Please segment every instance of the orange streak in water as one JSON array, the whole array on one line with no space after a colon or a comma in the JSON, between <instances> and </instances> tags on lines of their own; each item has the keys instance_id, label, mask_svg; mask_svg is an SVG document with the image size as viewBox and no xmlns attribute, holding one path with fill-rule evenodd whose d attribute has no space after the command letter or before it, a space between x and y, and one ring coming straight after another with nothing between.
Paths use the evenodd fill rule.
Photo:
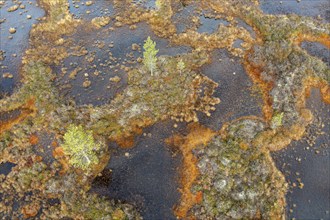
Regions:
<instances>
[{"instance_id":1,"label":"orange streak in water","mask_svg":"<svg viewBox=\"0 0 330 220\"><path fill-rule=\"evenodd\" d=\"M17 109L12 110L14 111L17 110L21 111L19 116L16 117L0 123L0 134L10 129L15 125L19 123L25 119L29 116L33 115L35 112L36 111L34 99L29 99L26 103L26 104L21 107Z\"/></svg>"}]
</instances>

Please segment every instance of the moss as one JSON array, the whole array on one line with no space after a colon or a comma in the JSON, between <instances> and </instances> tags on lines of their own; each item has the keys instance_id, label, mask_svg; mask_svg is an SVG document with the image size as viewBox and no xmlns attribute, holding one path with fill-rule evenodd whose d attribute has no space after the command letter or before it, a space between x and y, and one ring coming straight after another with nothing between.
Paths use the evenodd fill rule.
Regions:
<instances>
[{"instance_id":1,"label":"moss","mask_svg":"<svg viewBox=\"0 0 330 220\"><path fill-rule=\"evenodd\" d=\"M279 112L281 113L275 113L271 121L271 126L274 130L274 128L280 127L282 126L283 116L284 116L284 112Z\"/></svg>"},{"instance_id":2,"label":"moss","mask_svg":"<svg viewBox=\"0 0 330 220\"><path fill-rule=\"evenodd\" d=\"M77 195L71 194L73 195L69 195L69 200L67 201L67 205L70 205L67 210L63 213L63 217L68 217L75 218L78 216L85 219L106 219L121 220L125 220L130 219L137 220L141 219L139 215L135 213L135 212L130 205L116 204L112 201L110 201L92 194ZM134 216L133 218L130 216Z\"/></svg>"},{"instance_id":3,"label":"moss","mask_svg":"<svg viewBox=\"0 0 330 220\"><path fill-rule=\"evenodd\" d=\"M77 150L80 145L78 139L85 141L95 163L106 147L96 152L90 149L98 145L89 129L98 135L119 140L124 143L132 140L131 136L140 132L142 128L161 120L170 118L180 121L198 121L197 112L203 112L209 116L214 107L220 101L212 95L217 84L198 72L202 66L210 61L209 51L226 47L234 56L245 56L245 67L253 67L250 75L263 89L266 120L272 124L274 129L268 131L265 123L245 118L231 123L221 139L218 135L205 148L196 150L196 156L190 151L199 143L206 144L215 133L207 131L201 135L196 127L188 138L179 139L184 157L184 169L182 202L175 214L184 218L187 211L194 205L190 211L200 219L251 218L278 219L283 216L285 201L284 195L286 188L283 176L276 170L268 151L283 148L293 139L300 139L311 116L303 117L301 112L304 108L305 91L311 84L304 82L311 77L315 80L314 85L323 86L323 93L327 93L330 80L330 71L324 62L310 55L299 47L299 43L305 40L316 41L329 46L329 25L320 23L312 19L293 15L286 16L264 15L257 6L256 1L242 0L204 1L202 6L193 1L185 1L185 4L197 4L198 10L208 10L231 19L240 18L253 27L258 34L255 41L245 28L238 28L233 21L229 27L222 26L214 34L200 34L193 30L180 34L175 34L175 26L171 20L178 2L160 0L157 11L140 9L129 1L114 0L119 15L116 19L118 25L147 21L157 36L169 38L170 42L179 45L186 45L195 49L192 53L173 57L160 56L156 63L155 76L149 74L141 65L129 72L127 88L109 104L97 107L78 106L64 102L53 84L55 75L49 66L59 65L71 52L66 48L74 48L69 36L79 27L84 27L94 23L74 19L69 12L67 0L39 0L46 11L46 17L32 29L30 34L31 46L24 56L22 70L22 87L10 97L0 100L0 112L23 108L28 99L35 98L36 112L34 117L16 124L7 132L2 133L0 145L1 159L15 162L18 168L9 174L1 185L3 188L5 203L9 204L23 199L22 195L29 190L34 192L32 199L45 200L52 196L60 199L62 205L42 208L45 219L60 219L64 217L124 219L130 216L123 205L110 202L90 194L85 194L90 182L96 174L74 169L56 174L65 158L55 158L55 162L46 167L34 153L39 150L32 147L28 140L31 134L42 131L52 133L59 144L66 127L73 123L87 125L84 129L78 128L77 132L67 132L67 152L71 151L70 157L77 155L76 165L86 168ZM243 39L248 51L233 51L232 44L237 39ZM110 17L96 18L93 22L101 26L108 25ZM5 214L12 216L17 213L8 209ZM195 182L194 190L195 196L189 189ZM42 191L47 181L47 192ZM272 111L276 112L271 120ZM255 212L257 207L261 213Z\"/></svg>"},{"instance_id":4,"label":"moss","mask_svg":"<svg viewBox=\"0 0 330 220\"><path fill-rule=\"evenodd\" d=\"M17 177L15 185L19 185L20 188L21 186L23 190L28 191L39 186L37 188L41 189L49 178L50 176L50 171L45 169L48 167L43 163L34 163L31 167L27 167L20 170L17 176Z\"/></svg>"}]
</instances>

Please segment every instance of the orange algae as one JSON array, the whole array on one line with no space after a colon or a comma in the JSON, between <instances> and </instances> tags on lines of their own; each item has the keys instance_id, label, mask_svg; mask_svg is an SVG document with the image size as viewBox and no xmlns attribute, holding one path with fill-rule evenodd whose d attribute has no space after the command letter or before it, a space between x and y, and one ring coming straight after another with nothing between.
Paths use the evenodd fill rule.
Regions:
<instances>
[{"instance_id":1,"label":"orange algae","mask_svg":"<svg viewBox=\"0 0 330 220\"><path fill-rule=\"evenodd\" d=\"M31 99L27 101L26 104L16 109L12 110L13 111L17 110L21 112L20 113L19 116L4 122L1 122L0 127L0 134L4 132L5 131L9 130L15 125L21 122L28 117L32 115L36 112L35 103L34 99Z\"/></svg>"},{"instance_id":2,"label":"orange algae","mask_svg":"<svg viewBox=\"0 0 330 220\"><path fill-rule=\"evenodd\" d=\"M39 140L38 136L36 135L31 135L29 139L30 144L34 145L38 144Z\"/></svg>"},{"instance_id":3,"label":"orange algae","mask_svg":"<svg viewBox=\"0 0 330 220\"><path fill-rule=\"evenodd\" d=\"M272 104L272 100L269 94L273 86L271 83L267 83L262 80L261 77L262 67L253 65L254 64L249 63L247 59L248 55L251 51L245 55L243 64L247 73L255 85L258 85L262 92L262 97L264 104L262 108L263 114L266 121L270 121L272 117L273 113Z\"/></svg>"},{"instance_id":4,"label":"orange algae","mask_svg":"<svg viewBox=\"0 0 330 220\"><path fill-rule=\"evenodd\" d=\"M58 147L54 149L53 153L53 157L59 161L62 166L62 170L60 172L61 175L64 175L67 171L69 169L69 165L67 159L66 159L64 151L62 147Z\"/></svg>"},{"instance_id":5,"label":"orange algae","mask_svg":"<svg viewBox=\"0 0 330 220\"><path fill-rule=\"evenodd\" d=\"M305 93L305 97L309 97L311 88L319 88L322 96L322 99L325 103L330 104L330 87L325 81L321 81L316 78L310 77L308 77L304 82Z\"/></svg>"},{"instance_id":6,"label":"orange algae","mask_svg":"<svg viewBox=\"0 0 330 220\"><path fill-rule=\"evenodd\" d=\"M178 190L181 192L181 200L179 205L175 209L175 215L179 218L185 218L187 215L187 213L190 209L194 205L201 202L203 196L201 192L195 195L190 190L193 184L197 179L199 175L199 171L197 165L197 158L193 155L192 150L201 145L205 146L217 133L208 128L202 126L196 123L194 123L189 125L190 133L186 136L175 135L167 139L166 138L166 143L179 148L183 156L183 164L181 172L181 189Z\"/></svg>"},{"instance_id":7,"label":"orange algae","mask_svg":"<svg viewBox=\"0 0 330 220\"><path fill-rule=\"evenodd\" d=\"M21 211L25 219L29 218L34 217L38 214L38 212L40 209L40 204L37 202L33 203L27 205L23 207Z\"/></svg>"},{"instance_id":8,"label":"orange algae","mask_svg":"<svg viewBox=\"0 0 330 220\"><path fill-rule=\"evenodd\" d=\"M307 34L299 33L299 34L294 41L296 44L300 45L303 41L316 42L320 43L330 49L330 36L326 34L322 34L317 36Z\"/></svg>"},{"instance_id":9,"label":"orange algae","mask_svg":"<svg viewBox=\"0 0 330 220\"><path fill-rule=\"evenodd\" d=\"M125 148L129 148L133 147L135 139L135 135L139 135L142 134L143 128L151 125L155 122L152 121L152 119L146 118L142 119L138 119L132 120L130 122L130 126L126 128L125 129L124 127L122 132L118 132L113 135L112 135L108 138L112 141L115 141L120 147Z\"/></svg>"}]
</instances>

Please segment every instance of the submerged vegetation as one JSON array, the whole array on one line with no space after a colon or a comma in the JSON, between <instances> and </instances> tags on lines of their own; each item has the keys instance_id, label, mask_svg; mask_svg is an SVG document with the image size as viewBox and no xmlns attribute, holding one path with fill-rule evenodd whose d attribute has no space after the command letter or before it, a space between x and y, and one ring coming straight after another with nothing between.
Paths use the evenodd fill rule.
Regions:
<instances>
[{"instance_id":1,"label":"submerged vegetation","mask_svg":"<svg viewBox=\"0 0 330 220\"><path fill-rule=\"evenodd\" d=\"M40 0L40 4L47 14L30 31L30 46L23 57L21 72L22 84L13 95L0 99L0 112L17 112L18 116L5 121L0 121L0 163L10 162L16 165L8 175L0 175L0 217L51 219L71 218L76 219L142 219L132 205L105 199L89 191L93 179L101 173L111 157L106 140L115 141L122 147L131 147L134 143L134 136L142 133L143 128L167 119L189 123L190 132L186 135L175 135L166 142L175 146L182 152L181 199L174 211L178 219L285 219L285 212L287 183L274 164L269 152L284 148L293 140L299 140L314 117L305 106L306 95L312 86L320 88L325 102L329 103L329 67L318 58L310 55L299 46L303 40L319 42L330 48L330 26L314 19L293 15L268 15L261 12L257 1L244 0L200 1L156 0L156 10L143 8L129 0L113 0L114 16L95 17L91 19L78 19L70 13L67 0ZM214 96L219 84L204 75L201 67L211 63L211 50L226 49L232 55L240 58L248 75L262 93L263 103L263 119L253 116L240 118L226 123L220 131L215 131L197 125L202 112L209 118L221 100ZM62 93L57 80L69 76L72 81L81 71L80 64L69 63L77 68L69 74L63 65L69 57L83 57L89 67L82 76L88 84L85 89L93 83L88 77L105 76L96 67L106 66L105 62L97 66L95 56L96 52L81 46L81 42L73 37L77 31L96 32L94 43L103 56L109 56L108 60L118 62L110 65L107 71L119 74L118 67L125 71L122 75L110 78L111 86L127 77L125 88L101 105L79 105ZM156 41L148 37L143 46L143 58L133 56L141 50L138 44L132 45L132 51L119 63L120 58L113 57L111 51L105 51L106 43L97 40L98 36L106 34L112 35L119 27L128 26L130 31L136 29L136 24L146 22L155 36L166 39L173 45L190 46L191 52L183 54L157 56ZM212 11L209 17L226 19L231 25L221 25L211 34L197 32L199 23L198 13ZM189 28L180 34L173 22L174 14L190 6L194 7ZM238 26L238 20L243 21L255 31L255 38L247 28ZM236 48L232 45L237 40L243 41L242 48ZM47 145L42 141L44 137L52 143ZM93 2L88 2L87 7L93 7ZM88 74L87 70L93 70L93 74ZM116 46L111 42L109 48ZM20 8L15 6L13 12Z\"/></svg>"}]
</instances>

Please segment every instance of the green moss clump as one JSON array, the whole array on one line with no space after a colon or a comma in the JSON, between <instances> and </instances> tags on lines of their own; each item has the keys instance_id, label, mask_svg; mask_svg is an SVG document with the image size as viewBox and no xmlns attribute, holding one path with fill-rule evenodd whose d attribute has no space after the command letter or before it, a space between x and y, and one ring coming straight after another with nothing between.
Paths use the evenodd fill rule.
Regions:
<instances>
[{"instance_id":1,"label":"green moss clump","mask_svg":"<svg viewBox=\"0 0 330 220\"><path fill-rule=\"evenodd\" d=\"M282 113L278 113L274 114L274 115L271 122L271 126L272 128L276 128L282 126L283 116L284 116L284 112L280 112Z\"/></svg>"},{"instance_id":2,"label":"green moss clump","mask_svg":"<svg viewBox=\"0 0 330 220\"><path fill-rule=\"evenodd\" d=\"M100 149L100 145L96 143L94 139L91 131L85 131L81 124L80 126L70 125L67 131L64 136L64 142L63 147L64 151L70 158L69 162L72 166L86 170L90 168L90 166L99 162L98 158L95 152Z\"/></svg>"}]
</instances>

